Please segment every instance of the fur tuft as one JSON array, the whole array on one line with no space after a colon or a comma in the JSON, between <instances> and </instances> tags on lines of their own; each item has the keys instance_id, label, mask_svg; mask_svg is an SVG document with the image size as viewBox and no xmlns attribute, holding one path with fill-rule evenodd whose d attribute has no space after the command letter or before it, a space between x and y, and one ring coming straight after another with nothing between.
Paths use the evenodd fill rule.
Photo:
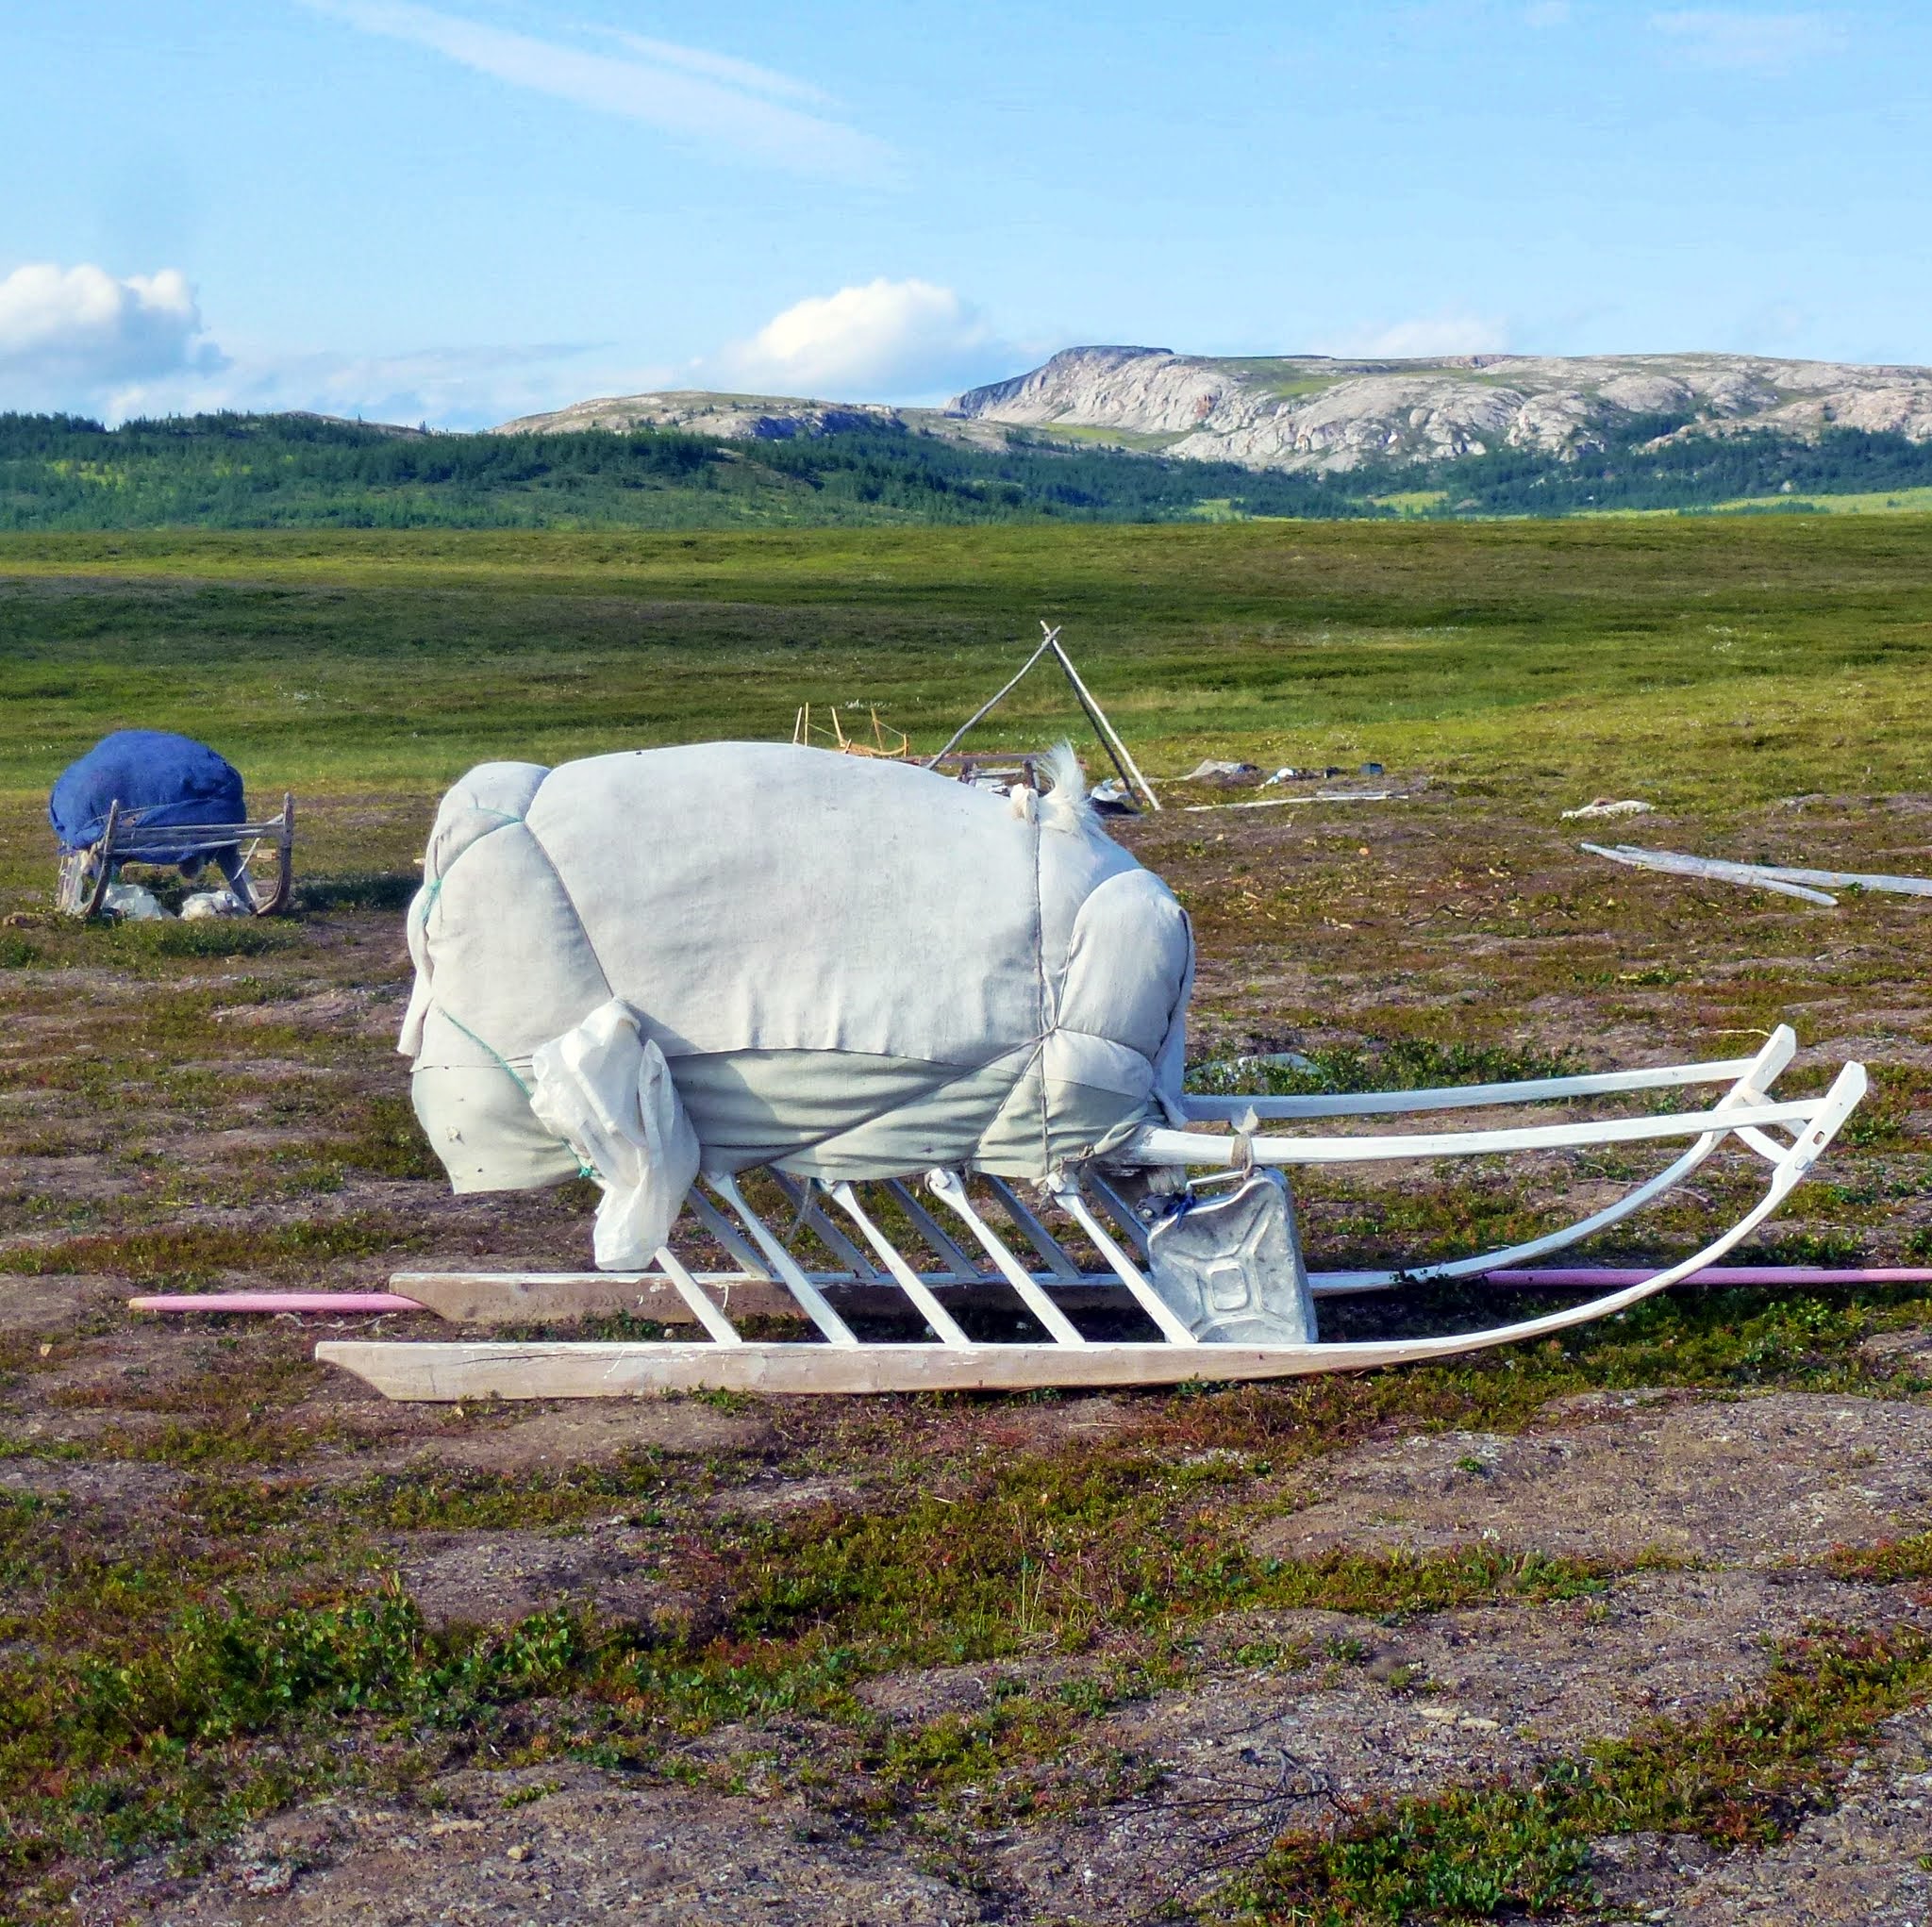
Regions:
<instances>
[{"instance_id":1,"label":"fur tuft","mask_svg":"<svg viewBox=\"0 0 1932 1927\"><path fill-rule=\"evenodd\" d=\"M1085 834L1098 831L1098 817L1087 796L1084 773L1070 742L1062 740L1038 765L1050 786L1040 806L1041 818L1045 826L1068 834Z\"/></svg>"}]
</instances>

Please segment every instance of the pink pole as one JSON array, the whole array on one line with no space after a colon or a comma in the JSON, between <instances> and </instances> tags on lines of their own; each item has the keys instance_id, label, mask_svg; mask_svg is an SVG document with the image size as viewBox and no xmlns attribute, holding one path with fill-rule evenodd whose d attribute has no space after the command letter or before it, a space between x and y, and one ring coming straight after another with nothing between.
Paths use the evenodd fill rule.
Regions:
<instances>
[{"instance_id":1,"label":"pink pole","mask_svg":"<svg viewBox=\"0 0 1932 1927\"><path fill-rule=\"evenodd\" d=\"M1791 1265L1788 1266L1712 1266L1690 1275L1683 1284L1711 1287L1790 1287L1932 1283L1932 1268L1839 1268ZM1662 1267L1643 1269L1604 1268L1500 1270L1486 1274L1489 1283L1507 1287L1583 1289L1616 1288L1643 1282Z\"/></svg>"},{"instance_id":2,"label":"pink pole","mask_svg":"<svg viewBox=\"0 0 1932 1927\"><path fill-rule=\"evenodd\" d=\"M425 1310L419 1302L404 1296L383 1292L233 1292L199 1294L178 1294L135 1297L128 1301L130 1310L168 1314L232 1313L271 1314L283 1312L365 1315Z\"/></svg>"}]
</instances>

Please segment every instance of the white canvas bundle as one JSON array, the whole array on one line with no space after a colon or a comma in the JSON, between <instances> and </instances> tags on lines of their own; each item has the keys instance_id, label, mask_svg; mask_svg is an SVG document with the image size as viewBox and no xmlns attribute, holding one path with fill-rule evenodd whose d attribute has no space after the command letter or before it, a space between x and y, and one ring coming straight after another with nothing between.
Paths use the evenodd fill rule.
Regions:
<instances>
[{"instance_id":1,"label":"white canvas bundle","mask_svg":"<svg viewBox=\"0 0 1932 1927\"><path fill-rule=\"evenodd\" d=\"M461 778L441 806L408 930L418 974L399 1048L413 1058L415 1107L458 1191L525 1188L576 1173L584 1161L549 1101L533 1109L539 1051L615 1002L661 1056L706 1167L731 1171L762 1163L827 1179L912 1173L943 1163L1028 1179L1119 1144L1148 1120L1176 1121L1192 942L1185 915L1164 886L1102 833L1082 802L1070 752L1045 798L1004 799L909 766L786 745L714 744L602 756L558 767L489 763Z\"/></svg>"},{"instance_id":2,"label":"white canvas bundle","mask_svg":"<svg viewBox=\"0 0 1932 1927\"><path fill-rule=\"evenodd\" d=\"M633 1270L650 1263L665 1241L701 1162L698 1139L679 1102L664 1055L657 1044L641 1034L636 1012L615 998L591 1013L578 1027L540 1047L534 1056L531 1110L578 1158L605 1193L594 1220L594 1260L602 1270Z\"/></svg>"}]
</instances>

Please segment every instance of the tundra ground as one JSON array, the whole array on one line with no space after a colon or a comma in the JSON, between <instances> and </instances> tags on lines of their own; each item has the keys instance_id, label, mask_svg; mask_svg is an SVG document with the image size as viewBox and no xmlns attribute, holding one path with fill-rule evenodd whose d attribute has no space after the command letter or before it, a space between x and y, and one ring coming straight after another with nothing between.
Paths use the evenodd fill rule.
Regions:
<instances>
[{"instance_id":1,"label":"tundra ground","mask_svg":"<svg viewBox=\"0 0 1932 1927\"><path fill-rule=\"evenodd\" d=\"M1601 865L1557 811L1606 789L1657 806L1601 839L1923 872L1932 529L1870 526L1404 531L1105 531L1049 552L1029 533L787 548L337 542L26 545L0 549L0 685L24 724L8 751L0 854L0 1919L62 1921L1342 1922L1569 1916L1694 1922L1923 1920L1932 1906L1932 1292L1686 1293L1558 1341L1438 1369L1246 1389L1008 1399L392 1407L311 1362L319 1323L141 1321L123 1303L142 1286L375 1286L397 1265L582 1263L588 1193L452 1200L415 1132L391 1041L408 983L399 918L437 784L486 754L558 755L690 733L784 734L796 702L885 694L923 740L995 681L1033 599L1086 608L1098 685L1158 779L1211 754L1387 767L1394 801L1142 817L1120 834L1185 895L1202 941L1195 1058L1295 1047L1338 1083L1432 1081L1739 1053L1779 1020L1802 1035L1793 1088L1861 1055L1875 1093L1757 1251L1903 1264L1932 1254L1932 1027L1921 903L1853 894L1837 910ZM196 728L302 799L297 914L277 923L73 929L45 914L53 861L36 791L100 728L140 720ZM1308 1181L1299 1196L1318 1263L1419 1259L1495 1242L1598 1201L1651 1166L1597 1154ZM1742 1206L1751 1174L1731 1163L1585 1255L1613 1262L1687 1252ZM1480 1287L1334 1311L1330 1329L1450 1328L1516 1304ZM1174 803L1255 797L1176 785Z\"/></svg>"}]
</instances>

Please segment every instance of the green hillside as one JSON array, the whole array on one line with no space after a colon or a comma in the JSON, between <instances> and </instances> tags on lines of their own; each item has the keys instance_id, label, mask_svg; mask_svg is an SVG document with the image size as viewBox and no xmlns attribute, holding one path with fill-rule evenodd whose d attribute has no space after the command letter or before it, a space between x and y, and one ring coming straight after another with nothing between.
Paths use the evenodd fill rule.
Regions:
<instances>
[{"instance_id":1,"label":"green hillside","mask_svg":"<svg viewBox=\"0 0 1932 1927\"><path fill-rule=\"evenodd\" d=\"M785 439L740 440L660 428L517 434L428 434L300 415L220 415L103 425L75 417L0 415L0 531L84 533L159 528L623 528L674 530L744 527L1090 522L1145 523L1277 517L1310 519L1451 519L1633 511L1823 512L1842 497L1872 512L1921 507L1932 484L1932 446L1893 435L1834 429L1813 443L1771 432L1688 434L1686 419L1635 416L1612 445L1574 459L1513 447L1436 464L1378 463L1324 475L1181 459L1018 429L993 447L887 423Z\"/></svg>"},{"instance_id":2,"label":"green hillside","mask_svg":"<svg viewBox=\"0 0 1932 1927\"><path fill-rule=\"evenodd\" d=\"M1305 476L1253 472L1231 464L1164 462L1106 449L1067 448L1016 435L992 450L887 424L796 440L729 440L675 430L428 435L311 417L219 415L127 424L113 430L72 417L0 416L0 530L88 532L163 527L564 528L683 529L770 525L870 525L1065 521L1162 522L1192 518L1210 501L1252 516L1384 515L1363 493Z\"/></svg>"}]
</instances>

